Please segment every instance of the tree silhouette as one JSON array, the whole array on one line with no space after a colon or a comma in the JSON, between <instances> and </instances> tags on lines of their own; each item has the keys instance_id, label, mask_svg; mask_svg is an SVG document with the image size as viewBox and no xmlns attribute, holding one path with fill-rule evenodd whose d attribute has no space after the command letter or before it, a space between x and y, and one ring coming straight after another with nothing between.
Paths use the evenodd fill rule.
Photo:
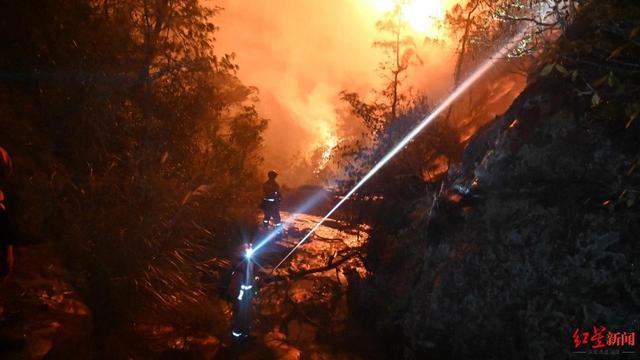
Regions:
<instances>
[{"instance_id":1,"label":"tree silhouette","mask_svg":"<svg viewBox=\"0 0 640 360\"><path fill-rule=\"evenodd\" d=\"M373 91L377 99L372 102L366 102L357 93L345 91L340 92L342 100L350 104L354 114L363 120L365 124L373 134L382 131L385 125L396 120L401 112L405 111L410 102L410 89L402 90L402 85L408 75L408 71L411 65L421 65L422 62L417 53L417 47L413 38L409 33L407 22L403 19L402 8L407 0L396 0L393 5L392 9L385 13L382 18L376 23L376 27L382 38L373 42L373 46L381 49L386 57L379 63L378 74L385 83L382 89Z\"/></svg>"},{"instance_id":2,"label":"tree silhouette","mask_svg":"<svg viewBox=\"0 0 640 360\"><path fill-rule=\"evenodd\" d=\"M104 336L130 324L141 314L155 314L174 324L204 321L194 309L210 308L212 283L202 280L212 278L222 262L221 256L236 242L238 224L254 224L262 135L267 123L255 110L257 89L243 85L237 77L232 55L216 53L214 46L216 27L212 22L220 9L207 7L197 0L50 0L42 1L2 2L8 17L0 25L0 141L15 157L17 169L13 184L20 200L16 221L26 237L53 245L78 280L78 285L94 315L98 335ZM214 327L216 320L210 317L206 321Z\"/></svg>"}]
</instances>

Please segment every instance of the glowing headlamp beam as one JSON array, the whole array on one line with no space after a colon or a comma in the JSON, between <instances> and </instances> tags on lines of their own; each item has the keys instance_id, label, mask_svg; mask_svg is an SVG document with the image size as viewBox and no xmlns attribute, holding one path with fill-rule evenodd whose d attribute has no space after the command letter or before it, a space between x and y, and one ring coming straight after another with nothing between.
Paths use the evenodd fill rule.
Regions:
<instances>
[{"instance_id":1,"label":"glowing headlamp beam","mask_svg":"<svg viewBox=\"0 0 640 360\"><path fill-rule=\"evenodd\" d=\"M279 226L275 229L270 232L263 238L255 244L257 245L253 247L250 255L246 258L249 258L255 255L257 251L268 243L275 238L276 238L279 233L284 230L285 227L293 223L301 213L304 213L308 210L314 206L324 197L324 193L321 191L319 191L310 198L303 204L293 212L292 212L290 217Z\"/></svg>"},{"instance_id":2,"label":"glowing headlamp beam","mask_svg":"<svg viewBox=\"0 0 640 360\"><path fill-rule=\"evenodd\" d=\"M432 113L428 115L375 165L318 223L302 238L280 262L273 268L272 272L278 269L297 249L301 245L342 205L361 187L388 162L404 148L427 126L433 121L446 109L477 81L514 47L521 40L527 29L525 29L512 38L507 44L498 51L477 69L446 98Z\"/></svg>"}]
</instances>

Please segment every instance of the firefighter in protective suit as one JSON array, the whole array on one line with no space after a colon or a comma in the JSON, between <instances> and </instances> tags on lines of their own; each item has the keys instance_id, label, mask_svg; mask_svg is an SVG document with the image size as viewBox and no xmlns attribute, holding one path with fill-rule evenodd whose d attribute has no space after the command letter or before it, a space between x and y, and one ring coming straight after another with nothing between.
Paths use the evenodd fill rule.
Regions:
<instances>
[{"instance_id":1,"label":"firefighter in protective suit","mask_svg":"<svg viewBox=\"0 0 640 360\"><path fill-rule=\"evenodd\" d=\"M276 180L278 174L276 171L272 170L268 172L268 180L263 185L263 199L261 205L264 213L263 224L267 228L271 219L276 227L281 226L280 207L281 198L280 187Z\"/></svg>"},{"instance_id":2,"label":"firefighter in protective suit","mask_svg":"<svg viewBox=\"0 0 640 360\"><path fill-rule=\"evenodd\" d=\"M236 266L232 274L228 292L233 301L232 335L235 341L242 341L249 338L253 312L252 299L256 296L257 292L253 270L253 263L250 258L250 253L252 250L251 244L244 245L242 251L244 259Z\"/></svg>"}]
</instances>

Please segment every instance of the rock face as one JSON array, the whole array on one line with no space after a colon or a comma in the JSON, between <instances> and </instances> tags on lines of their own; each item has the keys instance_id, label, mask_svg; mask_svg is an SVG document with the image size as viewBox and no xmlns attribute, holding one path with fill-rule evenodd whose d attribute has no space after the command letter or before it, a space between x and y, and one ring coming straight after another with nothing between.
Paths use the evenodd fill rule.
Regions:
<instances>
[{"instance_id":1,"label":"rock face","mask_svg":"<svg viewBox=\"0 0 640 360\"><path fill-rule=\"evenodd\" d=\"M401 353L404 358L566 359L573 350L573 333L576 328L591 329L595 325L621 330L638 330L640 315L640 211L638 193L640 186L639 152L640 134L637 124L621 127L598 118L596 109L579 97L565 78L551 76L534 79L508 112L476 137L467 149L460 179L451 179L450 183L477 183L472 192L456 203L441 198L436 204L430 220L425 209L432 208L433 198L427 197L414 206L415 217L411 226L392 235L373 234L369 246L369 270L374 274L366 286L374 305L370 307L372 319L394 357Z\"/></svg>"}]
</instances>

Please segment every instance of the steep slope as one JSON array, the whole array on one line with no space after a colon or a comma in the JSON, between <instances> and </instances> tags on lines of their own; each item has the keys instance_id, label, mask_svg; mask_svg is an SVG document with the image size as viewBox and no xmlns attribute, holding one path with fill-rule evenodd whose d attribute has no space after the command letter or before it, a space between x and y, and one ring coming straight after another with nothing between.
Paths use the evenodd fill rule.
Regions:
<instances>
[{"instance_id":1,"label":"steep slope","mask_svg":"<svg viewBox=\"0 0 640 360\"><path fill-rule=\"evenodd\" d=\"M638 83L637 46L626 45L623 57L636 62L625 68L608 54L633 39L638 32L630 19L637 10L637 6L614 2L603 2L592 9L586 8L583 20L560 40L554 60L563 59L562 64L547 75L532 74L527 87L506 114L478 134L468 146L459 175L452 173L438 199L428 196L414 203L412 225L391 234L373 232L368 249L368 267L373 274L361 296L370 311L370 316L395 358L401 353L405 358L564 359L572 355L575 328L590 329L595 325L617 330L638 330L640 315L640 208L638 198L640 187L639 155L640 129L635 117ZM622 37L608 31L611 20L615 18ZM608 13L595 11L606 3L617 5ZM608 52L585 51L585 43L597 50L601 44ZM586 94L581 90L585 85L593 91Z\"/></svg>"}]
</instances>

